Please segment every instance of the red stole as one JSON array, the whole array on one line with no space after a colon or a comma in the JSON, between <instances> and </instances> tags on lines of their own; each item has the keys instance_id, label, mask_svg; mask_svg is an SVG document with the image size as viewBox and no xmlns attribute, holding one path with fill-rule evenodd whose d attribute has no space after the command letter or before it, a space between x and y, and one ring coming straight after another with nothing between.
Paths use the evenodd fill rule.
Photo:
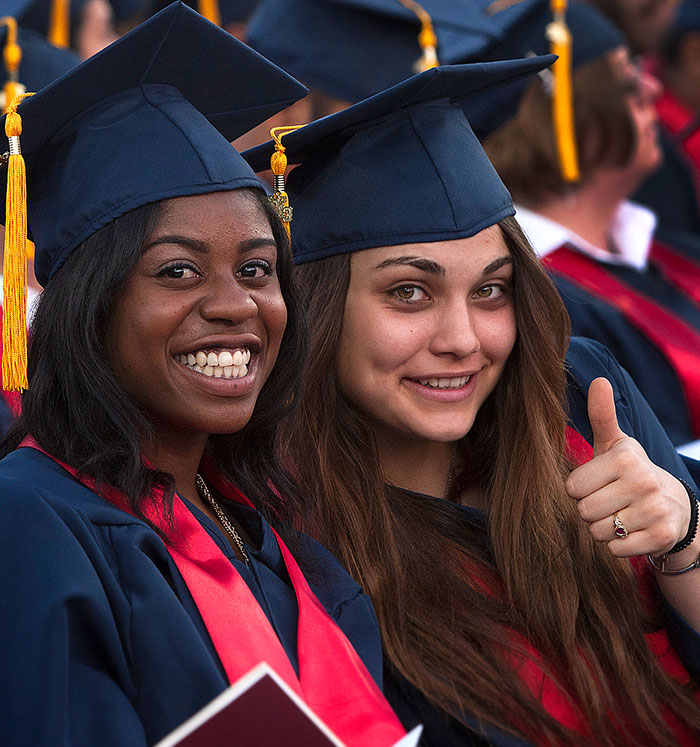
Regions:
<instances>
[{"instance_id":1,"label":"red stole","mask_svg":"<svg viewBox=\"0 0 700 747\"><path fill-rule=\"evenodd\" d=\"M275 535L296 594L299 612L297 649L299 666L298 678L274 630L244 580L176 494L173 506L173 531L159 514L162 495L153 493L144 509L144 514L163 531L169 542L167 549L191 592L230 682L234 682L263 660L299 695L344 744L351 746L375 745L379 747L391 745L404 736L405 731L348 640L312 592L300 568L279 536ZM127 513L131 513L126 497L113 488L101 486L98 492L94 481L44 451L29 435L19 446L40 450L63 467L78 481ZM222 476L211 462L205 458L200 469L208 483L226 500L252 505L235 487Z\"/></svg>"},{"instance_id":2,"label":"red stole","mask_svg":"<svg viewBox=\"0 0 700 747\"><path fill-rule=\"evenodd\" d=\"M643 294L620 282L599 263L568 247L562 247L542 258L542 263L554 273L569 279L582 288L601 298L622 313L629 322L643 333L664 355L679 379L687 402L695 436L700 437L700 333L667 310Z\"/></svg>"},{"instance_id":3,"label":"red stole","mask_svg":"<svg viewBox=\"0 0 700 747\"><path fill-rule=\"evenodd\" d=\"M670 283L676 287L700 306L700 264L684 256L679 252L654 239L651 249L650 258L653 263Z\"/></svg>"}]
</instances>

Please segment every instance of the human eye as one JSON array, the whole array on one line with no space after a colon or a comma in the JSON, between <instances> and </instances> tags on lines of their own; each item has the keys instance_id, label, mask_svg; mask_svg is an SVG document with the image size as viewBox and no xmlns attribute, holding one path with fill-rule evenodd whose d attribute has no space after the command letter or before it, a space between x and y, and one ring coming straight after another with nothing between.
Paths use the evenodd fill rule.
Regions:
<instances>
[{"instance_id":1,"label":"human eye","mask_svg":"<svg viewBox=\"0 0 700 747\"><path fill-rule=\"evenodd\" d=\"M159 269L156 276L169 279L191 279L199 276L200 274L195 266L186 262L172 262Z\"/></svg>"},{"instance_id":2,"label":"human eye","mask_svg":"<svg viewBox=\"0 0 700 747\"><path fill-rule=\"evenodd\" d=\"M508 288L499 283L488 283L478 288L474 293L474 297L479 300L489 300L487 301L503 300L508 292Z\"/></svg>"},{"instance_id":3,"label":"human eye","mask_svg":"<svg viewBox=\"0 0 700 747\"><path fill-rule=\"evenodd\" d=\"M253 260L244 264L236 273L238 277L245 278L257 279L273 275L273 268L271 264L264 260Z\"/></svg>"},{"instance_id":4,"label":"human eye","mask_svg":"<svg viewBox=\"0 0 700 747\"><path fill-rule=\"evenodd\" d=\"M403 285L396 286L389 291L389 295L393 298L405 303L417 303L423 301L428 300L428 296L425 290L419 286L412 284L401 284Z\"/></svg>"}]
</instances>

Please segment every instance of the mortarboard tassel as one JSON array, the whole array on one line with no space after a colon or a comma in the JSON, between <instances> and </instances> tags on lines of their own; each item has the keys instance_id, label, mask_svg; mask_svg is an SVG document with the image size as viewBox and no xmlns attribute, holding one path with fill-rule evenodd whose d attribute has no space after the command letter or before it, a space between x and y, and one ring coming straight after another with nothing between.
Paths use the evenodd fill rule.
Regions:
<instances>
[{"instance_id":1,"label":"mortarboard tassel","mask_svg":"<svg viewBox=\"0 0 700 747\"><path fill-rule=\"evenodd\" d=\"M553 106L553 124L562 178L566 183L578 182L580 176L574 126L572 90L572 52L572 37L565 18L567 0L551 0L551 8L554 20L547 27L546 34L550 44L550 51L559 57L553 64L554 85Z\"/></svg>"},{"instance_id":2,"label":"mortarboard tassel","mask_svg":"<svg viewBox=\"0 0 700 747\"><path fill-rule=\"evenodd\" d=\"M275 143L275 150L271 157L271 168L274 178L274 192L268 198L285 226L288 238L291 242L291 231L290 226L293 216L293 210L289 203L289 199L285 189L285 181L284 176L287 165L287 159L281 138L287 133L298 129L304 125L272 127L270 134Z\"/></svg>"},{"instance_id":3,"label":"mortarboard tassel","mask_svg":"<svg viewBox=\"0 0 700 747\"><path fill-rule=\"evenodd\" d=\"M0 18L0 25L7 25L7 37L5 46L3 50L3 57L6 70L6 80L3 91L4 99L0 102L3 113L15 97L25 92L25 88L19 82L19 67L22 56L22 51L17 41L17 21L12 17Z\"/></svg>"},{"instance_id":4,"label":"mortarboard tassel","mask_svg":"<svg viewBox=\"0 0 700 747\"><path fill-rule=\"evenodd\" d=\"M420 73L432 68L438 67L439 63L437 55L437 48L438 40L433 25L431 16L419 3L414 0L398 0L403 6L415 13L421 24L421 29L418 36L418 42L423 54L414 64L413 69L415 73Z\"/></svg>"},{"instance_id":5,"label":"mortarboard tassel","mask_svg":"<svg viewBox=\"0 0 700 747\"><path fill-rule=\"evenodd\" d=\"M48 41L57 47L66 48L70 47L70 0L52 0L50 19L49 20Z\"/></svg>"},{"instance_id":6,"label":"mortarboard tassel","mask_svg":"<svg viewBox=\"0 0 700 747\"><path fill-rule=\"evenodd\" d=\"M218 26L221 26L221 18L219 4L218 0L199 0L198 5L198 11L205 18Z\"/></svg>"},{"instance_id":7,"label":"mortarboard tassel","mask_svg":"<svg viewBox=\"0 0 700 747\"><path fill-rule=\"evenodd\" d=\"M22 99L34 94L26 93L16 98L8 108L5 124L5 131L9 141L9 159L8 164L3 278L3 311L2 338L3 342L2 371L3 388L7 391L21 391L27 389L27 339L26 324L27 224L25 163L21 154L19 137L22 131L22 121L17 109Z\"/></svg>"}]
</instances>

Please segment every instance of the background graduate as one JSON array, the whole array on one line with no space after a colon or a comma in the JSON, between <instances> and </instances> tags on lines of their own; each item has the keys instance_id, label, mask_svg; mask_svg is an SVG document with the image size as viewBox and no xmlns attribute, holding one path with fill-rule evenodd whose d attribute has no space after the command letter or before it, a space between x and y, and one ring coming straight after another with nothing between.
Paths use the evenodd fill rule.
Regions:
<instances>
[{"instance_id":1,"label":"background graduate","mask_svg":"<svg viewBox=\"0 0 700 747\"><path fill-rule=\"evenodd\" d=\"M573 332L603 342L631 375L676 446L693 441L700 435L700 381L696 380L700 369L700 246L694 236L655 234L655 214L627 199L661 158L654 101L660 90L656 80L632 63L620 34L596 9L571 1L566 19L573 37L572 76L575 147L578 154L579 177L565 177L561 170L552 121L552 78L542 77L529 83L516 106L504 106L502 99L487 95L465 104L468 116L498 172L515 199L520 224L540 256L553 273L571 318ZM544 31L552 16L545 2L540 4L540 13L532 14L513 29L506 42L488 52L495 58L519 56L529 50L540 52L550 48Z\"/></svg>"},{"instance_id":2,"label":"background graduate","mask_svg":"<svg viewBox=\"0 0 700 747\"><path fill-rule=\"evenodd\" d=\"M228 141L306 92L295 80L183 5L173 5L32 98L25 99L4 121L12 138L19 138L26 163L28 223L36 248L38 278L45 286L31 331L29 382L21 416L1 446L0 485L3 710L0 733L2 745L149 745L155 743L260 661L265 660L348 745L391 744L404 733L372 677L381 680L377 623L368 601L334 559L318 545L279 527L306 567L314 566L314 591L285 544L253 505L269 516L291 485L272 453L277 425L295 391L305 351L298 302L292 288L285 233L251 170ZM22 386L22 347L13 347L25 326L11 324L6 261L4 385ZM21 239L13 182L8 203L7 236ZM12 181L20 164L13 155L8 172Z\"/></svg>"},{"instance_id":3,"label":"background graduate","mask_svg":"<svg viewBox=\"0 0 700 747\"><path fill-rule=\"evenodd\" d=\"M543 63L536 61L448 67L428 71L341 112L279 137L289 163L296 164L286 188L293 209L292 242L313 331L302 402L288 426L282 443L309 503L284 506L334 549L370 593L379 617L385 653L387 695L406 724L424 722L426 745L472 744L697 744L700 713L685 665L698 674L700 614L696 499L674 475L690 480L672 446L631 381L603 348L591 342L571 344L569 389L578 432L566 428L568 318L555 289L513 219L513 203L454 100L490 90ZM276 146L270 144L244 154L255 168L265 168ZM657 582L672 605L664 617ZM645 553L665 574L650 569Z\"/></svg>"}]
</instances>

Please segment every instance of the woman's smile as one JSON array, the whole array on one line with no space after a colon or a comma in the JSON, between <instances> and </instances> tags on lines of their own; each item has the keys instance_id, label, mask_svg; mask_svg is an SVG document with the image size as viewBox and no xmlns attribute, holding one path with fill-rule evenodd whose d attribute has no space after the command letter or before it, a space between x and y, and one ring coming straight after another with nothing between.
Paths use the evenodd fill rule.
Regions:
<instances>
[{"instance_id":1,"label":"woman's smile","mask_svg":"<svg viewBox=\"0 0 700 747\"><path fill-rule=\"evenodd\" d=\"M363 250L352 255L350 278L336 362L338 382L346 397L368 414L389 439L396 437L432 441L451 441L464 437L471 428L478 411L497 383L517 336L511 298L512 259L498 226L492 226L473 237L457 240Z\"/></svg>"},{"instance_id":2,"label":"woman's smile","mask_svg":"<svg viewBox=\"0 0 700 747\"><path fill-rule=\"evenodd\" d=\"M259 394L275 362L286 324L286 310L276 271L277 248L268 219L254 196L242 190L172 199L163 204L159 220L145 243L145 249L120 296L112 329L115 369L123 386L155 422L166 424L169 431L184 430L206 433L233 433L247 425Z\"/></svg>"}]
</instances>

